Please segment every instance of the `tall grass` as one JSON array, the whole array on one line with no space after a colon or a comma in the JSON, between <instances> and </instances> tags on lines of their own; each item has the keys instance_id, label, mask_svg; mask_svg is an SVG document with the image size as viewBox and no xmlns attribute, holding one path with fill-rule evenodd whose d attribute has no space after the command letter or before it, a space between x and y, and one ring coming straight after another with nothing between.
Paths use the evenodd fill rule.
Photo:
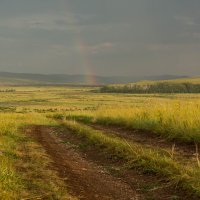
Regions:
<instances>
[{"instance_id":1,"label":"tall grass","mask_svg":"<svg viewBox=\"0 0 200 200\"><path fill-rule=\"evenodd\" d=\"M0 199L4 200L15 199L32 199L43 198L43 195L45 195L45 199L62 199L61 196L65 198L71 199L66 192L63 194L62 188L64 184L62 183L54 172L48 169L48 166L51 161L47 157L47 156L42 148L32 141L23 133L22 128L23 127L31 125L51 125L56 123L49 119L47 119L43 116L38 114L18 114L10 113L4 114L0 113Z\"/></svg>"},{"instance_id":2,"label":"tall grass","mask_svg":"<svg viewBox=\"0 0 200 200\"><path fill-rule=\"evenodd\" d=\"M130 107L100 107L97 111L91 112L79 112L73 113L68 115L69 118L73 118L81 120L81 121L90 122L108 125L116 125L126 127L132 129L138 129L150 131L168 138L171 139L176 139L188 142L196 142L200 143L200 102L181 102L171 101L168 103L162 103L162 104L158 102L154 104L148 103L142 106L138 107L134 106Z\"/></svg>"},{"instance_id":3,"label":"tall grass","mask_svg":"<svg viewBox=\"0 0 200 200\"><path fill-rule=\"evenodd\" d=\"M121 139L93 129L85 125L79 124L74 121L65 121L63 124L69 128L75 134L85 137L88 141L94 145L102 151L104 150L108 153L113 154L118 157L123 159L129 163L129 167L137 167L141 168L146 171L156 173L162 175L170 181L170 183L176 185L174 186L179 186L185 189L190 193L195 195L200 196L200 184L199 180L200 174L199 168L192 166L188 166L182 165L178 163L169 156L161 151L151 149L143 146L136 143L130 142L129 143Z\"/></svg>"},{"instance_id":4,"label":"tall grass","mask_svg":"<svg viewBox=\"0 0 200 200\"><path fill-rule=\"evenodd\" d=\"M200 124L200 103L198 94L171 95L165 94L148 95L114 94L103 94L90 92L91 88L77 88L55 87L13 87L17 92L12 92L2 93L0 101L1 105L0 112L0 199L16 199L25 192L28 196L30 191L26 191L27 186L23 179L27 179L30 184L34 183L32 189L30 185L30 190L34 189L40 186L45 191L56 191L52 187L54 180L50 180L53 176L48 173L44 163L45 153L38 147L36 148L34 143L27 141L27 137L22 133L20 128L31 124L52 125L53 121L45 118L42 114L37 114L33 112L46 112L46 115L54 113L57 113L57 117L60 118L67 116L73 118L78 118L87 122L92 123L111 124L126 127L132 129L144 129L172 139L174 138L186 141L195 141L200 142L199 136ZM46 174L43 175L44 180L39 182L32 177L25 170L21 172L16 166L18 162L23 165L30 167L28 171L39 175L35 179L40 176L44 167ZM28 156L27 161L22 160L20 149L18 148L23 146L32 154ZM46 189L41 186L46 185ZM3 91L5 88L1 88Z\"/></svg>"}]
</instances>

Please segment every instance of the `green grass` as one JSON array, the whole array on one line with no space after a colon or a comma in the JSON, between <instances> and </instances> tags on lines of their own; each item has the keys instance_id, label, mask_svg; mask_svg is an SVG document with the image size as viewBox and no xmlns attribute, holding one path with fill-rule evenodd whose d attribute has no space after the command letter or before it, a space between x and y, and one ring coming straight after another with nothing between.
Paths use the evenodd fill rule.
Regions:
<instances>
[{"instance_id":1,"label":"green grass","mask_svg":"<svg viewBox=\"0 0 200 200\"><path fill-rule=\"evenodd\" d=\"M180 102L178 103L174 102L170 102L166 104L161 104L160 105L158 101L157 104L147 104L142 107L119 107L115 108L111 107L103 107L95 111L88 111L71 113L65 116L70 119L75 119L87 123L93 123L105 125L112 125L124 127L130 129L137 129L145 131L149 131L156 134L171 140L177 140L187 142L195 142L200 143L200 103L198 102Z\"/></svg>"},{"instance_id":2,"label":"green grass","mask_svg":"<svg viewBox=\"0 0 200 200\"><path fill-rule=\"evenodd\" d=\"M199 141L200 94L105 94L90 92L95 88L67 87L52 87L48 86L28 87L13 87L0 87L0 91L9 90L15 92L1 92L0 107L0 199L15 199L25 197L35 197L47 194L54 195L62 195L62 187L63 183L54 172L48 169L48 165L51 161L47 157L42 147L33 141L22 131L21 127L26 127L32 124L50 125L55 122L51 119L45 117L54 115L59 119L63 119L63 117L70 116L77 119L81 116L84 121L97 123L108 124L126 127L130 129L144 129L171 139L177 138L181 140L190 142ZM130 161L129 164L133 166L137 165L145 170L156 172L163 170L159 173L164 174L172 180L172 176L166 171L170 168L163 169L161 162L168 163L172 172L178 174L178 178L174 181L180 184L184 173L186 173L185 183L188 188L194 185L195 189L199 187L195 177L199 177L198 173L178 165L173 167L173 162L166 156L159 161L162 151L159 152L151 151L140 146L136 152L139 156L134 155L131 149L127 150L127 143L121 140L114 138L106 138L98 132L95 132L93 138L96 142L95 145L101 144L99 148L103 147L110 154L114 153L123 159L126 155L126 160ZM136 162L132 162L133 155L137 158ZM142 154L143 150L149 156ZM101 141L97 138L102 136ZM156 160L151 160L155 156Z\"/></svg>"},{"instance_id":3,"label":"green grass","mask_svg":"<svg viewBox=\"0 0 200 200\"><path fill-rule=\"evenodd\" d=\"M200 181L199 183L200 173L199 168L192 166L186 166L180 164L174 160L167 154L161 151L154 150L132 142L128 142L119 138L112 136L110 136L100 131L95 130L85 125L80 124L74 121L64 121L63 124L71 130L75 134L80 135L84 137L93 145L94 145L102 151L103 150L112 155L114 155L121 159L124 159L128 164L130 168L139 168L146 172L158 174L164 176L172 185L177 186L188 191L191 194L200 197Z\"/></svg>"},{"instance_id":4,"label":"green grass","mask_svg":"<svg viewBox=\"0 0 200 200\"><path fill-rule=\"evenodd\" d=\"M67 194L66 187L64 191L64 185L63 181L59 179L56 173L48 168L49 164L51 161L47 156L43 148L30 139L23 131L25 126L42 124L40 125L53 125L57 124L51 120L47 119L41 115L37 114L7 114L1 113L0 116L0 184L0 199L4 200L13 199L34 199L38 198L55 199L66 199L64 198L73 199Z\"/></svg>"}]
</instances>

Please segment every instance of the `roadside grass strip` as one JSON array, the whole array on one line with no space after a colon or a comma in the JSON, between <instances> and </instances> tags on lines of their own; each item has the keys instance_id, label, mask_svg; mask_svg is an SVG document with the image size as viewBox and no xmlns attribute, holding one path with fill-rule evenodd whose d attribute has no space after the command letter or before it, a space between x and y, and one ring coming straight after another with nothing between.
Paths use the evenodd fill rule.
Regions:
<instances>
[{"instance_id":1,"label":"roadside grass strip","mask_svg":"<svg viewBox=\"0 0 200 200\"><path fill-rule=\"evenodd\" d=\"M162 151L154 150L132 142L128 142L124 140L117 137L111 136L101 131L92 129L92 128L74 121L65 120L61 123L64 125L75 134L82 136L92 145L93 145L100 150L110 154L114 156L124 160L130 168L138 168L142 170L146 173L151 173L160 175L164 176L169 183L170 184L181 189L184 189L188 194L193 195L200 197L200 171L198 166L185 166L178 163L174 160L166 153Z\"/></svg>"},{"instance_id":2,"label":"roadside grass strip","mask_svg":"<svg viewBox=\"0 0 200 200\"><path fill-rule=\"evenodd\" d=\"M27 129L31 130L31 126L36 125L56 125L56 123L52 120L47 119L43 116L38 114L29 114L1 113L0 116L0 200L18 199L22 200L29 199L72 199L66 191L65 185L63 181L57 175L55 171L48 169L51 162L50 159L42 147L31 139L26 133Z\"/></svg>"},{"instance_id":3,"label":"roadside grass strip","mask_svg":"<svg viewBox=\"0 0 200 200\"><path fill-rule=\"evenodd\" d=\"M152 105L148 105L148 104L144 107L116 107L118 108L109 107L101 108L94 112L80 112L70 113L65 117L68 119L74 119L86 123L94 123L104 125L110 125L119 126L130 129L134 129L146 131L149 131L170 140L178 140L183 142L192 143L200 143L200 103L178 103L174 103L162 105L163 104Z\"/></svg>"}]
</instances>

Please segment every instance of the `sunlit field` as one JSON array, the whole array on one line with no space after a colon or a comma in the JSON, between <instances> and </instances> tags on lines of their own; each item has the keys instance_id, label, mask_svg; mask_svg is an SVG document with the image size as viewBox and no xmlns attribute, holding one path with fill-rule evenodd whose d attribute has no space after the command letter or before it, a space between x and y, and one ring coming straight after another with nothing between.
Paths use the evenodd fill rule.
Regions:
<instances>
[{"instance_id":1,"label":"sunlit field","mask_svg":"<svg viewBox=\"0 0 200 200\"><path fill-rule=\"evenodd\" d=\"M164 101L158 98L148 100L142 103L144 104L138 104L136 101L135 105L124 106L120 105L116 107L109 106L105 106L98 109L94 112L88 111L72 113L69 117L88 122L93 123L109 125L115 125L132 129L137 129L151 131L161 136L165 137L169 139L174 139L181 140L187 142L200 142L200 102L198 99L197 101L173 100Z\"/></svg>"},{"instance_id":2,"label":"sunlit field","mask_svg":"<svg viewBox=\"0 0 200 200\"><path fill-rule=\"evenodd\" d=\"M36 113L23 114L11 113L3 113L3 111L0 115L0 183L0 199L22 199L31 198L36 199L45 197L48 199L52 199L56 198L58 199L66 197L70 199L71 197L62 191L63 186L63 182L59 179L55 173L48 168L50 161L43 149L24 134L24 128L29 125L52 125L56 123Z\"/></svg>"},{"instance_id":3,"label":"sunlit field","mask_svg":"<svg viewBox=\"0 0 200 200\"><path fill-rule=\"evenodd\" d=\"M47 197L47 199L57 199L74 198L63 192L63 181L58 177L56 173L48 168L48 165L51 161L40 145L33 141L25 132L33 125L64 126L70 130L76 135L81 135L96 148L100 148L108 154L113 154L127 162L129 168L136 168L142 171L158 174L162 176L171 184L184 189L188 194L200 196L200 181L198 150L200 143L200 94L116 94L97 93L98 88L80 87L46 87L14 87L10 88L4 87L0 88L0 158L0 199L20 199L24 198L33 199ZM112 127L132 131L140 131L145 133L148 140L148 135L160 138L167 142L182 145L193 145L193 154L186 158L180 154L176 155L176 149L168 149L158 146L150 146L133 141L129 141L124 140L123 136L108 134L109 130L114 128ZM106 130L95 130L96 125Z\"/></svg>"}]
</instances>

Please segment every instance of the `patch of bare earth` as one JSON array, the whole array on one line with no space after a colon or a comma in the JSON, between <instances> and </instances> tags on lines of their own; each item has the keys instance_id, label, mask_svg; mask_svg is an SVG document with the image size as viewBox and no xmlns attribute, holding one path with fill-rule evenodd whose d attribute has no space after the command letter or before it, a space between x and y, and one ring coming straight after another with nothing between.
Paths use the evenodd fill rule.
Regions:
<instances>
[{"instance_id":1,"label":"patch of bare earth","mask_svg":"<svg viewBox=\"0 0 200 200\"><path fill-rule=\"evenodd\" d=\"M97 164L99 166L103 167L107 172L116 177L122 181L127 184L134 190L136 190L140 199L159 200L176 199L186 200L191 199L189 200L195 199L188 194L184 191L179 189L173 185L170 184L166 179L161 176L154 174L150 173L146 173L141 169L130 169L127 162L122 159L117 158L103 150L103 148L101 152L100 148L95 146L90 143L88 143L87 139L82 136L78 136L73 134L65 126L59 127L53 129L52 134L59 138L60 142L66 144L70 144L77 148L81 154L81 156L90 161Z\"/></svg>"},{"instance_id":2,"label":"patch of bare earth","mask_svg":"<svg viewBox=\"0 0 200 200\"><path fill-rule=\"evenodd\" d=\"M64 138L55 133L56 129L52 127L42 126L33 126L29 135L42 145L46 152L50 157L52 161L50 168L57 171L60 177L66 181L66 187L70 190L72 194L77 196L79 199L92 200L130 200L143 199L141 195L138 195L135 189L131 185L127 183L122 179L114 176L110 174L101 165L90 160L87 156L80 152L76 145L73 144L72 138ZM72 134L66 132L62 135L68 136ZM93 153L93 157L95 157L94 152Z\"/></svg>"}]
</instances>

